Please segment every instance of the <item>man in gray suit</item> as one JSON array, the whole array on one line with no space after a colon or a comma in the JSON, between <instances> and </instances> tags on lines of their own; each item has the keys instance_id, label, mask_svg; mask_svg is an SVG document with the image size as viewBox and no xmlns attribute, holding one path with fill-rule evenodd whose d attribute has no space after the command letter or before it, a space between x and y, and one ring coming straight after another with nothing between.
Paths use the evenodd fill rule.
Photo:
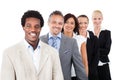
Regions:
<instances>
[{"instance_id":1,"label":"man in gray suit","mask_svg":"<svg viewBox=\"0 0 120 80\"><path fill-rule=\"evenodd\" d=\"M82 61L81 57L79 53L78 47L75 39L69 38L65 36L61 33L62 28L64 24L64 19L62 13L59 11L54 11L54 12L50 14L48 21L49 29L50 27L50 32L46 35L41 36L40 39L44 42L52 46L53 46L54 43L56 45L54 45L56 49L58 50L60 58L62 68L64 79L65 80L71 80L71 65L73 64L75 68L76 75L78 79L79 80L88 80L87 76L86 75L84 67ZM56 38L56 43L53 42L55 36Z\"/></svg>"}]
</instances>

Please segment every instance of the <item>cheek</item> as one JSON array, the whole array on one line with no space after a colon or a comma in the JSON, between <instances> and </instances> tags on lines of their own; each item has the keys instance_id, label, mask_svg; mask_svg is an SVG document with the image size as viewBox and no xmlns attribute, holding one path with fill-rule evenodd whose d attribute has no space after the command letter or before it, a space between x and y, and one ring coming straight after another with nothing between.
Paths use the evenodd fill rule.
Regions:
<instances>
[{"instance_id":1,"label":"cheek","mask_svg":"<svg viewBox=\"0 0 120 80\"><path fill-rule=\"evenodd\" d=\"M83 25L80 25L80 29L83 28Z\"/></svg>"},{"instance_id":2,"label":"cheek","mask_svg":"<svg viewBox=\"0 0 120 80\"><path fill-rule=\"evenodd\" d=\"M86 24L85 27L86 29L88 26L88 24Z\"/></svg>"},{"instance_id":3,"label":"cheek","mask_svg":"<svg viewBox=\"0 0 120 80\"><path fill-rule=\"evenodd\" d=\"M63 26L61 26L60 28L62 31Z\"/></svg>"},{"instance_id":4,"label":"cheek","mask_svg":"<svg viewBox=\"0 0 120 80\"><path fill-rule=\"evenodd\" d=\"M23 31L24 29L25 34L26 34L30 31L24 28Z\"/></svg>"},{"instance_id":5,"label":"cheek","mask_svg":"<svg viewBox=\"0 0 120 80\"><path fill-rule=\"evenodd\" d=\"M102 21L99 21L99 23L102 23Z\"/></svg>"},{"instance_id":6,"label":"cheek","mask_svg":"<svg viewBox=\"0 0 120 80\"><path fill-rule=\"evenodd\" d=\"M66 29L67 27L66 23L63 28Z\"/></svg>"},{"instance_id":7,"label":"cheek","mask_svg":"<svg viewBox=\"0 0 120 80\"><path fill-rule=\"evenodd\" d=\"M41 30L42 29L36 31L38 32L36 33L40 34Z\"/></svg>"},{"instance_id":8,"label":"cheek","mask_svg":"<svg viewBox=\"0 0 120 80\"><path fill-rule=\"evenodd\" d=\"M73 29L75 28L75 25L72 25Z\"/></svg>"}]
</instances>

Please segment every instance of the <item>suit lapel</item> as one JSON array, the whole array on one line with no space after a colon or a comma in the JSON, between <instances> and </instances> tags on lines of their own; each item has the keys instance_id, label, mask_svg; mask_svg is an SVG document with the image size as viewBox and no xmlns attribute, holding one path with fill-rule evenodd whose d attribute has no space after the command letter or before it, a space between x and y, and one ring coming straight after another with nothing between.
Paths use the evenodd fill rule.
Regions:
<instances>
[{"instance_id":1,"label":"suit lapel","mask_svg":"<svg viewBox=\"0 0 120 80\"><path fill-rule=\"evenodd\" d=\"M40 59L39 64L38 75L44 66L47 60L49 55L48 54L46 46L42 43L44 42L40 42L41 46L40 44Z\"/></svg>"},{"instance_id":2,"label":"suit lapel","mask_svg":"<svg viewBox=\"0 0 120 80\"><path fill-rule=\"evenodd\" d=\"M42 41L48 44L48 41L49 33L45 35L43 36L45 37L40 38L41 40Z\"/></svg>"},{"instance_id":3,"label":"suit lapel","mask_svg":"<svg viewBox=\"0 0 120 80\"><path fill-rule=\"evenodd\" d=\"M25 46L23 40L20 44L20 47L18 51L19 51L21 59L22 59L23 63L25 69L30 70L32 70L30 72L36 73L36 70L34 64L32 60L32 57ZM26 67L26 65L27 65L27 66Z\"/></svg>"},{"instance_id":4,"label":"suit lapel","mask_svg":"<svg viewBox=\"0 0 120 80\"><path fill-rule=\"evenodd\" d=\"M38 71L36 70L35 66L32 60L32 57L28 51L24 44L23 44L24 42L22 42L20 43L20 47L18 51L23 62L23 65L25 65L24 68L27 68L27 70L32 70L30 72L32 72L36 74L36 73L39 74L43 67L43 68L47 60L49 55L48 55L47 49L43 42L40 42L41 45L40 45L40 61L39 61L39 68ZM26 66L27 65L27 66Z\"/></svg>"},{"instance_id":5,"label":"suit lapel","mask_svg":"<svg viewBox=\"0 0 120 80\"><path fill-rule=\"evenodd\" d=\"M60 45L61 43L59 51L60 54L63 53L64 49L66 49L65 46L65 41L66 41L64 36L65 35L61 34L61 41Z\"/></svg>"}]
</instances>

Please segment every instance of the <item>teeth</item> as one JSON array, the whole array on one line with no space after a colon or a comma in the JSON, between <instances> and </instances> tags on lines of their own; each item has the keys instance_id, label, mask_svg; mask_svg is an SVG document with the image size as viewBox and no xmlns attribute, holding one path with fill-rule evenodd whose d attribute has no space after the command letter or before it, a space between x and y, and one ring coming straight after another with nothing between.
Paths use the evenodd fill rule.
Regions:
<instances>
[{"instance_id":1,"label":"teeth","mask_svg":"<svg viewBox=\"0 0 120 80\"><path fill-rule=\"evenodd\" d=\"M34 33L30 33L31 36L36 36L36 34Z\"/></svg>"}]
</instances>

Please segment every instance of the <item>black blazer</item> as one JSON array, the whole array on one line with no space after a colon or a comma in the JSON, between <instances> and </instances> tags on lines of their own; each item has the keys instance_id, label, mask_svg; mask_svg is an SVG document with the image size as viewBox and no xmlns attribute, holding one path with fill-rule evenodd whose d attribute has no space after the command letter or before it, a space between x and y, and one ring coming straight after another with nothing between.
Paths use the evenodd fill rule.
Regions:
<instances>
[{"instance_id":1,"label":"black blazer","mask_svg":"<svg viewBox=\"0 0 120 80\"><path fill-rule=\"evenodd\" d=\"M88 59L89 73L89 80L98 80L98 76L96 75L98 75L97 68L99 60L103 62L109 62L108 54L109 54L111 46L112 41L111 38L111 32L108 30L102 30L100 33L98 38L95 36L94 36L93 32L89 31L90 37L91 38L87 38L87 53Z\"/></svg>"},{"instance_id":2,"label":"black blazer","mask_svg":"<svg viewBox=\"0 0 120 80\"><path fill-rule=\"evenodd\" d=\"M99 38L100 49L99 47L100 51L100 56L99 60L103 62L109 62L108 54L109 54L111 46L112 41L111 38L111 32L108 30L102 30L99 35L99 36L98 40Z\"/></svg>"},{"instance_id":3,"label":"black blazer","mask_svg":"<svg viewBox=\"0 0 120 80\"><path fill-rule=\"evenodd\" d=\"M89 80L98 80L97 77L97 68L99 60L99 54L100 56L99 51L99 41L97 37L95 36L94 35L92 31L87 31L89 32L89 36L91 37L87 38L87 45L86 43L87 51L88 62L89 72Z\"/></svg>"}]
</instances>

